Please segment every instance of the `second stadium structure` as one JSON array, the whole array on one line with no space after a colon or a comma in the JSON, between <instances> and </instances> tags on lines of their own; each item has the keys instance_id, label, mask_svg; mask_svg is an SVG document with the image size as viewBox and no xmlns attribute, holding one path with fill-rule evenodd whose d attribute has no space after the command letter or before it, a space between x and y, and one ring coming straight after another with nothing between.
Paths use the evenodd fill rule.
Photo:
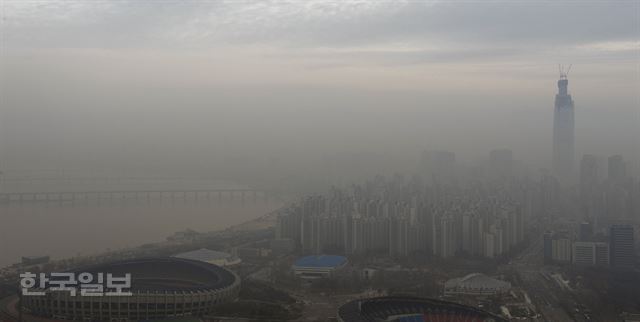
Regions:
<instances>
[{"instance_id":1,"label":"second stadium structure","mask_svg":"<svg viewBox=\"0 0 640 322\"><path fill-rule=\"evenodd\" d=\"M507 322L503 318L475 308L459 304L443 301L423 298L390 296L391 297L380 297L354 300L340 307L338 313L338 321L345 322L383 321L396 322L417 322L430 321L451 322L455 321L476 322Z\"/></svg>"}]
</instances>

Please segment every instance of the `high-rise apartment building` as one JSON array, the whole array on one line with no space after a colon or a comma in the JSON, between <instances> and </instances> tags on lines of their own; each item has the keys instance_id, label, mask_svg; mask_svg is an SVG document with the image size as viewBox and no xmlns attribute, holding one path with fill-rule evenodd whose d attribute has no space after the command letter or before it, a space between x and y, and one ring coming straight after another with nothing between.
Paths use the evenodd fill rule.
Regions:
<instances>
[{"instance_id":1,"label":"high-rise apartment building","mask_svg":"<svg viewBox=\"0 0 640 322\"><path fill-rule=\"evenodd\" d=\"M573 243L573 264L583 266L596 266L605 267L609 266L609 245L604 242L598 242L580 241Z\"/></svg>"}]
</instances>

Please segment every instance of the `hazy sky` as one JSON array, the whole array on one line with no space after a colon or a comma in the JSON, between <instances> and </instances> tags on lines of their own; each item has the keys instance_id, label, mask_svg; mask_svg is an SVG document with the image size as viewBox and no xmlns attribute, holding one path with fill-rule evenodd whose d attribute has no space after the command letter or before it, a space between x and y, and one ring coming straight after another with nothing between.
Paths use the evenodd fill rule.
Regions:
<instances>
[{"instance_id":1,"label":"hazy sky","mask_svg":"<svg viewBox=\"0 0 640 322\"><path fill-rule=\"evenodd\" d=\"M403 160L417 159L421 149L449 149L470 160L481 158L494 148L512 148L517 157L544 167L550 158L552 113L559 63L573 64L569 85L576 104L577 153L619 154L638 159L640 145L640 1L172 1L2 1L1 129L0 166L10 169L75 169L137 171L143 168L166 172L178 168L203 169L229 163L259 171L258 163L299 164L349 153L392 154Z\"/></svg>"}]
</instances>

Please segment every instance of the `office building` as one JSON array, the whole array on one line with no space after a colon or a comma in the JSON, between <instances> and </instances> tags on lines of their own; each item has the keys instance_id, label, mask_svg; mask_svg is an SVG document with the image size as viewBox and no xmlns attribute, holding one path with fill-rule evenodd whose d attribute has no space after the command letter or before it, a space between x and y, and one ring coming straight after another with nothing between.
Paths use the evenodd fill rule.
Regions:
<instances>
[{"instance_id":1,"label":"office building","mask_svg":"<svg viewBox=\"0 0 640 322\"><path fill-rule=\"evenodd\" d=\"M619 269L631 269L635 266L634 229L632 225L612 225L610 228L610 262L612 268Z\"/></svg>"}]
</instances>

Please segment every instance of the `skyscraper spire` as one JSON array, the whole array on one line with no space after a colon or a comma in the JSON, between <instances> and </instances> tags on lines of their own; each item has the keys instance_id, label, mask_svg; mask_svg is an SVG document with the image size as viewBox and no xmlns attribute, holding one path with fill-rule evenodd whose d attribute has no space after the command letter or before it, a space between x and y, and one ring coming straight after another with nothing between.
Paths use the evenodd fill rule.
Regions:
<instances>
[{"instance_id":1,"label":"skyscraper spire","mask_svg":"<svg viewBox=\"0 0 640 322\"><path fill-rule=\"evenodd\" d=\"M574 150L574 103L571 96L568 92L568 80L567 76L571 68L571 65L565 70L563 66L559 66L560 77L557 83L558 91L555 98L554 117L553 140L553 167L554 173L562 182L566 183L573 179L575 153Z\"/></svg>"}]
</instances>

